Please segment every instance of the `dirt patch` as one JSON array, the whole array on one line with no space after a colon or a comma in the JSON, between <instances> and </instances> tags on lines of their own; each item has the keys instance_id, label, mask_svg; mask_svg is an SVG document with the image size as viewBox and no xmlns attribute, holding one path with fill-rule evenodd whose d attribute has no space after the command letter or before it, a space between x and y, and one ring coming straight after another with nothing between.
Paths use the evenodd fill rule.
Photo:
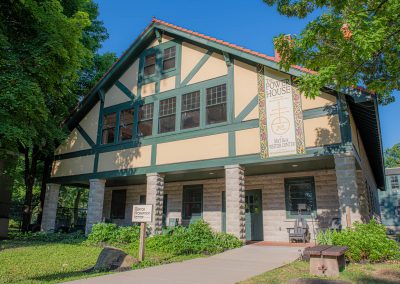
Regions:
<instances>
[{"instance_id":1,"label":"dirt patch","mask_svg":"<svg viewBox=\"0 0 400 284\"><path fill-rule=\"evenodd\" d=\"M380 279L388 281L395 283L400 283L400 272L399 270L389 269L379 269L373 273L373 275L376 279Z\"/></svg>"}]
</instances>

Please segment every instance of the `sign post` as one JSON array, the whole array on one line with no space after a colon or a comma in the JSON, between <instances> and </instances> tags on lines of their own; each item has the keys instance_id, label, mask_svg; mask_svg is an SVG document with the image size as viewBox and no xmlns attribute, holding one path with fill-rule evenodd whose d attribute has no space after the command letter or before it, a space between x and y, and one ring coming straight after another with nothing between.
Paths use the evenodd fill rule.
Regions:
<instances>
[{"instance_id":1,"label":"sign post","mask_svg":"<svg viewBox=\"0 0 400 284\"><path fill-rule=\"evenodd\" d=\"M146 223L148 222L152 222L152 205L134 205L133 208L132 221L140 223L140 235L139 254L138 258L139 262L144 260L145 249L146 227Z\"/></svg>"}]
</instances>

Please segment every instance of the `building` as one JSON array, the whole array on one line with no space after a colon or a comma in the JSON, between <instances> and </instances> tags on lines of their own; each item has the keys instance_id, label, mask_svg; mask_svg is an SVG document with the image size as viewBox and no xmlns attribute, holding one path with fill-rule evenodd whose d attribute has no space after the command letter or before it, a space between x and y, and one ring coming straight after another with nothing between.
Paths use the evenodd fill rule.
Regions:
<instances>
[{"instance_id":1,"label":"building","mask_svg":"<svg viewBox=\"0 0 400 284\"><path fill-rule=\"evenodd\" d=\"M386 176L386 191L379 191L380 206L382 223L389 229L393 232L400 232L400 167L396 168L388 168L385 170Z\"/></svg>"},{"instance_id":2,"label":"building","mask_svg":"<svg viewBox=\"0 0 400 284\"><path fill-rule=\"evenodd\" d=\"M355 221L367 221L379 212L377 190L384 187L380 131L376 97L362 89L349 89L340 93L326 87L314 101L298 91L294 84L294 78L310 71L295 65L287 72L278 71L278 56L271 57L195 32L155 19L151 23L84 99L80 106L67 122L71 133L67 141L57 149L46 196L43 230L53 229L59 184L78 184L90 187L86 233L90 231L93 224L106 220L122 225L131 224L132 205L145 203L153 205L154 218L151 224L153 232L159 232L163 226L175 222L185 225L198 218L203 218L215 230L229 232L244 240L288 241L287 228L292 227L299 212L308 218L314 233L316 229L327 227L332 218L340 217L345 227Z\"/></svg>"}]
</instances>

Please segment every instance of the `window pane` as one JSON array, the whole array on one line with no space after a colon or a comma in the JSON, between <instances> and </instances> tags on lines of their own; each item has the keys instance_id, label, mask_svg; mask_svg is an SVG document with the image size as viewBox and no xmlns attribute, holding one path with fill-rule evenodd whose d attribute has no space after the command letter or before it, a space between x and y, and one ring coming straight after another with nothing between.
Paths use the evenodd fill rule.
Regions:
<instances>
[{"instance_id":1,"label":"window pane","mask_svg":"<svg viewBox=\"0 0 400 284\"><path fill-rule=\"evenodd\" d=\"M165 70L170 69L175 67L175 58L176 50L175 46L163 50L163 70Z\"/></svg>"},{"instance_id":2,"label":"window pane","mask_svg":"<svg viewBox=\"0 0 400 284\"><path fill-rule=\"evenodd\" d=\"M182 111L186 111L190 110L199 109L200 107L200 92L198 91L182 95Z\"/></svg>"},{"instance_id":3,"label":"window pane","mask_svg":"<svg viewBox=\"0 0 400 284\"><path fill-rule=\"evenodd\" d=\"M164 60L163 63L163 70L166 70L171 69L175 67L175 58L171 58L171 59Z\"/></svg>"},{"instance_id":4,"label":"window pane","mask_svg":"<svg viewBox=\"0 0 400 284\"><path fill-rule=\"evenodd\" d=\"M200 123L200 110L193 110L195 111L190 111L182 112L181 117L181 129L188 129L196 127L199 127Z\"/></svg>"},{"instance_id":5,"label":"window pane","mask_svg":"<svg viewBox=\"0 0 400 284\"><path fill-rule=\"evenodd\" d=\"M103 117L102 136L102 144L105 144L114 143L114 139L116 123L116 113L113 113L106 115Z\"/></svg>"},{"instance_id":6,"label":"window pane","mask_svg":"<svg viewBox=\"0 0 400 284\"><path fill-rule=\"evenodd\" d=\"M175 131L175 115L171 115L169 116L160 117L159 119L159 133L163 133Z\"/></svg>"},{"instance_id":7,"label":"window pane","mask_svg":"<svg viewBox=\"0 0 400 284\"><path fill-rule=\"evenodd\" d=\"M200 125L200 93L201 92L198 91L190 93L182 95L182 104L181 125L181 129L186 129L190 128L197 127Z\"/></svg>"},{"instance_id":8,"label":"window pane","mask_svg":"<svg viewBox=\"0 0 400 284\"><path fill-rule=\"evenodd\" d=\"M214 87L206 89L207 96L206 119L206 123L209 124L224 122L227 120L226 109L226 85L225 84Z\"/></svg>"},{"instance_id":9,"label":"window pane","mask_svg":"<svg viewBox=\"0 0 400 284\"><path fill-rule=\"evenodd\" d=\"M206 108L206 123L209 124L213 124L223 122L227 121L226 120L227 115L226 114L226 104L219 104L221 105L217 105L211 106Z\"/></svg>"},{"instance_id":10,"label":"window pane","mask_svg":"<svg viewBox=\"0 0 400 284\"><path fill-rule=\"evenodd\" d=\"M155 73L155 68L156 58L155 54L153 54L145 57L144 68L144 75L146 76L151 75Z\"/></svg>"},{"instance_id":11,"label":"window pane","mask_svg":"<svg viewBox=\"0 0 400 284\"><path fill-rule=\"evenodd\" d=\"M159 133L163 133L175 131L175 122L176 102L176 98L174 97L172 98L171 98L160 101L159 114L160 118L159 119Z\"/></svg>"},{"instance_id":12,"label":"window pane","mask_svg":"<svg viewBox=\"0 0 400 284\"><path fill-rule=\"evenodd\" d=\"M312 178L307 180L292 181L285 181L286 183L288 199L287 210L293 215L297 215L300 211L302 215L311 215L312 211L316 209L315 200L315 195L314 184Z\"/></svg>"},{"instance_id":13,"label":"window pane","mask_svg":"<svg viewBox=\"0 0 400 284\"><path fill-rule=\"evenodd\" d=\"M149 103L151 104L146 104L140 107L139 114L139 122L138 126L139 130L139 134L144 137L147 136L151 136L152 134L153 120L153 103Z\"/></svg>"},{"instance_id":14,"label":"window pane","mask_svg":"<svg viewBox=\"0 0 400 284\"><path fill-rule=\"evenodd\" d=\"M121 111L120 116L120 122L119 137L119 141L123 141L132 139L133 133L133 109L129 109L127 110Z\"/></svg>"},{"instance_id":15,"label":"window pane","mask_svg":"<svg viewBox=\"0 0 400 284\"><path fill-rule=\"evenodd\" d=\"M202 198L203 190L202 185L198 185L194 186L184 186L183 193L183 219L190 219L193 215L197 215L198 216L202 214Z\"/></svg>"},{"instance_id":16,"label":"window pane","mask_svg":"<svg viewBox=\"0 0 400 284\"><path fill-rule=\"evenodd\" d=\"M149 65L151 66L144 67L144 75L147 76L151 75L155 73L155 65Z\"/></svg>"}]
</instances>

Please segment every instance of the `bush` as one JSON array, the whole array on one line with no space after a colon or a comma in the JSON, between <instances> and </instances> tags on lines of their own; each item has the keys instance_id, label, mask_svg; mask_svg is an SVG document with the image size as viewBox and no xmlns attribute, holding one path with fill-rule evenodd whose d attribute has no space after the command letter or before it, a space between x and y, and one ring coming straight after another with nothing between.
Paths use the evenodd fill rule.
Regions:
<instances>
[{"instance_id":1,"label":"bush","mask_svg":"<svg viewBox=\"0 0 400 284\"><path fill-rule=\"evenodd\" d=\"M336 232L331 230L325 230L327 231L322 231L318 232L317 237L316 235L316 240L318 244L323 245L333 245L333 234Z\"/></svg>"},{"instance_id":2,"label":"bush","mask_svg":"<svg viewBox=\"0 0 400 284\"><path fill-rule=\"evenodd\" d=\"M349 228L338 232L322 233L317 236L318 243L323 244L331 244L341 246L346 246L350 249L346 253L346 257L351 261L357 262L362 261L379 262L387 260L400 259L400 253L398 244L393 240L389 239L386 234L386 229L384 225L378 224L374 219L367 224L365 224L354 222L354 228Z\"/></svg>"},{"instance_id":3,"label":"bush","mask_svg":"<svg viewBox=\"0 0 400 284\"><path fill-rule=\"evenodd\" d=\"M123 244L127 244L139 239L140 231L140 226L134 226L120 227L115 224L111 223L99 223L94 225L93 225L91 233L88 236L87 243L91 244L110 243L108 244L118 243Z\"/></svg>"},{"instance_id":4,"label":"bush","mask_svg":"<svg viewBox=\"0 0 400 284\"><path fill-rule=\"evenodd\" d=\"M242 246L242 242L234 236L226 233L217 233L213 232L208 223L202 220L199 220L194 223L190 224L188 228L178 227L168 231L168 234L154 236L148 239L147 246L168 252L172 252L177 255L188 254L194 254L205 253L212 254L224 251L228 249L236 248Z\"/></svg>"}]
</instances>

